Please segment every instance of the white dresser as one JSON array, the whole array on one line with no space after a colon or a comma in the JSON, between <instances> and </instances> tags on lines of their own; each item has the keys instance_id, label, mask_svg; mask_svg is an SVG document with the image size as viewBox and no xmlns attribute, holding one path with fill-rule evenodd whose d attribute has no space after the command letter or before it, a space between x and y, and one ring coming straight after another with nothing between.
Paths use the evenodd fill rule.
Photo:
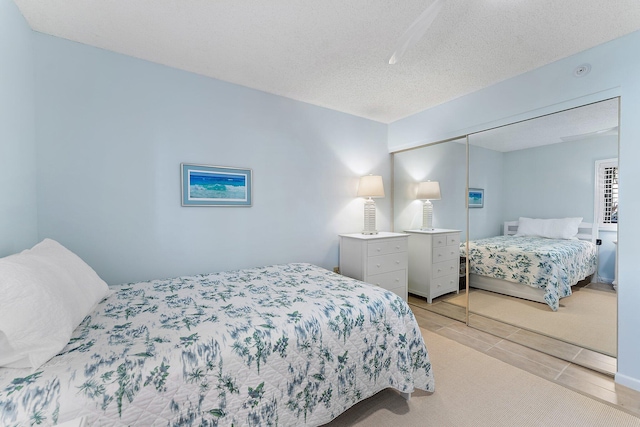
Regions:
<instances>
[{"instance_id":1,"label":"white dresser","mask_svg":"<svg viewBox=\"0 0 640 427\"><path fill-rule=\"evenodd\" d=\"M349 234L340 234L340 273L346 276L360 280L389 290L407 300L408 235L403 233L381 232L377 235Z\"/></svg>"},{"instance_id":2,"label":"white dresser","mask_svg":"<svg viewBox=\"0 0 640 427\"><path fill-rule=\"evenodd\" d=\"M425 297L430 304L433 298L452 292L459 293L460 243L460 230L435 229L433 230L406 230L409 235L408 291L413 294Z\"/></svg>"}]
</instances>

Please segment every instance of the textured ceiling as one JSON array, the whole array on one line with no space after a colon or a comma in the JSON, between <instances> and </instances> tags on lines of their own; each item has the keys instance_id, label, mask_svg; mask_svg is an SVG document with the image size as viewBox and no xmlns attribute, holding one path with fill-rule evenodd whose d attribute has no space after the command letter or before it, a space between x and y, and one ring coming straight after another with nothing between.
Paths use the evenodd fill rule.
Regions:
<instances>
[{"instance_id":1,"label":"textured ceiling","mask_svg":"<svg viewBox=\"0 0 640 427\"><path fill-rule=\"evenodd\" d=\"M388 61L399 37L433 0L269 0L15 0L30 26L37 31L317 105L388 123L640 29L640 0L448 0L433 24L419 42L409 49L398 64L389 66Z\"/></svg>"},{"instance_id":2,"label":"textured ceiling","mask_svg":"<svg viewBox=\"0 0 640 427\"><path fill-rule=\"evenodd\" d=\"M494 150L505 152L570 141L587 139L605 135L618 135L618 98L560 112L474 134L469 136L469 143L475 145Z\"/></svg>"}]
</instances>

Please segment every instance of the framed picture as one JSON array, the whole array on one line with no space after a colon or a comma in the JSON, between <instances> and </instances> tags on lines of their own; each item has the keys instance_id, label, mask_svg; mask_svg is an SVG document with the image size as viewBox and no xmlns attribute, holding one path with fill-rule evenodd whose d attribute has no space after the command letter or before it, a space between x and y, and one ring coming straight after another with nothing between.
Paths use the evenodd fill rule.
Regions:
<instances>
[{"instance_id":1,"label":"framed picture","mask_svg":"<svg viewBox=\"0 0 640 427\"><path fill-rule=\"evenodd\" d=\"M181 163L182 206L252 206L252 169Z\"/></svg>"},{"instance_id":2,"label":"framed picture","mask_svg":"<svg viewBox=\"0 0 640 427\"><path fill-rule=\"evenodd\" d=\"M468 199L468 208L483 208L484 202L484 190L477 188L469 188Z\"/></svg>"}]
</instances>

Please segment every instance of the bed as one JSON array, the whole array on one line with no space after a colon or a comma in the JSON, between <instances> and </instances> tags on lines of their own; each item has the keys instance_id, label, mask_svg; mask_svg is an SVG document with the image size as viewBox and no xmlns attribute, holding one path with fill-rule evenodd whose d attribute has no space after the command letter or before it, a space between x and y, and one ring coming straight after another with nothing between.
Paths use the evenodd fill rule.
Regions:
<instances>
[{"instance_id":1,"label":"bed","mask_svg":"<svg viewBox=\"0 0 640 427\"><path fill-rule=\"evenodd\" d=\"M434 391L434 380L428 355L420 330L408 305L393 293L328 271L314 265L298 263L113 286L113 291L75 330L70 341L58 355L36 369L0 368L0 425L52 425L82 418L88 425L255 426L319 425L328 422L356 403L386 388L393 388L408 396L415 389Z\"/></svg>"},{"instance_id":2,"label":"bed","mask_svg":"<svg viewBox=\"0 0 640 427\"><path fill-rule=\"evenodd\" d=\"M593 224L581 222L576 224L576 234L569 238L552 238L527 235L517 236L519 221L504 222L504 234L500 236L476 240L469 242L469 287L481 289L530 300L545 303L554 311L558 311L560 299L572 295L571 287L588 278L596 271L597 257ZM463 255L467 248L463 245L461 248Z\"/></svg>"}]
</instances>

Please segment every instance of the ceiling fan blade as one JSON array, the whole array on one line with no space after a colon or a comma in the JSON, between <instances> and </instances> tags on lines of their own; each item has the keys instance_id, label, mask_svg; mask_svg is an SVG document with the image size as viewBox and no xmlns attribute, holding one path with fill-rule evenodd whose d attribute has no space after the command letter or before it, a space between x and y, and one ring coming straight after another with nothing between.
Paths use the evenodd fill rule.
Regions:
<instances>
[{"instance_id":1,"label":"ceiling fan blade","mask_svg":"<svg viewBox=\"0 0 640 427\"><path fill-rule=\"evenodd\" d=\"M431 25L441 10L443 5L446 0L435 0L411 25L398 41L396 48L389 60L389 64L393 65L399 61L407 49L418 42Z\"/></svg>"},{"instance_id":2,"label":"ceiling fan blade","mask_svg":"<svg viewBox=\"0 0 640 427\"><path fill-rule=\"evenodd\" d=\"M574 141L578 140L592 138L600 136L617 135L618 133L618 126L609 128L587 133L574 135L565 136L559 138L564 142Z\"/></svg>"}]
</instances>

